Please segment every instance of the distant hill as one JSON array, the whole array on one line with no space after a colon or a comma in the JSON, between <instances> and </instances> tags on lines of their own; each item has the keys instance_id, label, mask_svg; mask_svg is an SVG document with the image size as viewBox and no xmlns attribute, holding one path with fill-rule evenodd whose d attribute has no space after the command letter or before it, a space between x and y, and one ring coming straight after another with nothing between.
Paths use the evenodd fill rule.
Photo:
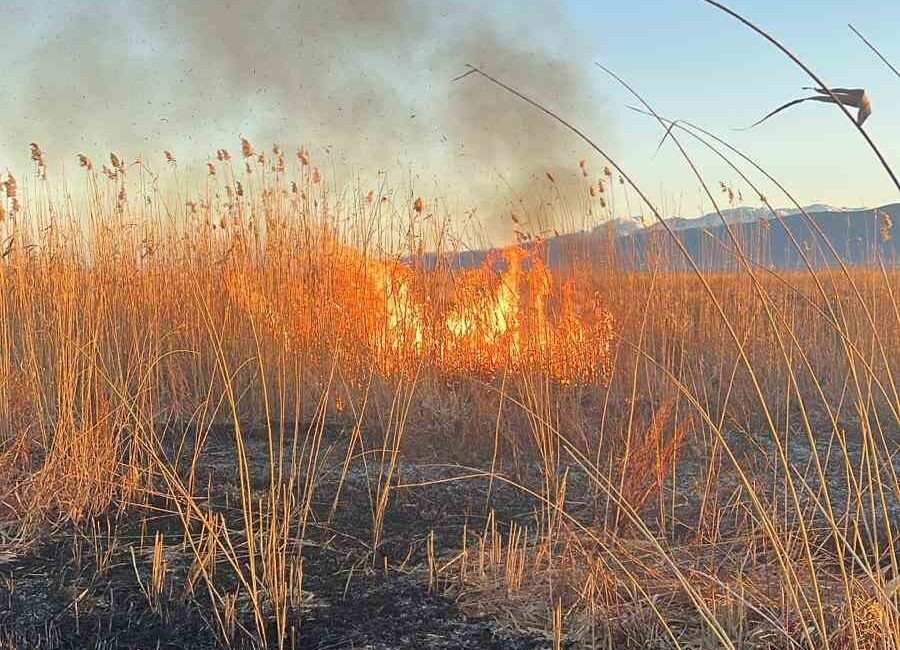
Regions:
<instances>
[{"instance_id":1,"label":"distant hill","mask_svg":"<svg viewBox=\"0 0 900 650\"><path fill-rule=\"evenodd\" d=\"M839 258L849 265L866 265L882 260L893 266L900 258L899 225L889 233L881 232L887 223L900 223L900 204L891 204L875 209L834 209L827 206L811 206L807 216L796 211L781 211L776 219L767 210L764 218L755 210L730 211L725 215L732 233L745 254L756 263L777 268L800 268L804 267L803 254L816 266L834 266ZM679 221L676 235L693 258L704 269L726 269L737 268L736 250L726 227L717 215L707 215L698 219ZM616 238L616 248L620 258L639 268L645 266L654 255L664 256L678 267L686 267L683 257L662 227L657 225ZM685 226L684 221L693 222Z\"/></svg>"},{"instance_id":2,"label":"distant hill","mask_svg":"<svg viewBox=\"0 0 900 650\"><path fill-rule=\"evenodd\" d=\"M729 224L751 223L773 219L773 214L768 208L762 207L755 208L747 206L743 206L722 210L722 215ZM700 217L690 218L674 217L665 221L674 230L684 230L692 228L712 228L720 226L722 220L718 213L709 213ZM853 212L862 211L865 209L857 209L839 208L825 204L812 204L803 208L808 214L830 212ZM776 210L777 216L784 217L802 213L797 208L781 208ZM663 229L659 223L653 223L648 227Z\"/></svg>"},{"instance_id":3,"label":"distant hill","mask_svg":"<svg viewBox=\"0 0 900 650\"><path fill-rule=\"evenodd\" d=\"M849 209L817 204L806 207L807 216L794 209L778 209L776 218L767 209L746 207L724 210L723 215L742 250L754 263L781 269L804 268L804 262L799 247L811 263L818 267L837 265L835 253L848 265L865 265L883 261L888 265L900 264L900 202L873 209ZM557 236L545 241L550 264L563 264L575 258L608 259L614 254L620 264L635 269L647 268L653 260L676 270L689 268L682 254L660 224L638 219L617 219L588 231ZM700 268L710 270L729 270L738 268L736 252L730 236L719 215L714 213L695 218L674 217L665 220ZM462 252L455 261L460 268L483 264L488 250ZM889 237L884 237L885 214L894 225ZM422 261L427 265L434 263L433 255L426 255Z\"/></svg>"}]
</instances>

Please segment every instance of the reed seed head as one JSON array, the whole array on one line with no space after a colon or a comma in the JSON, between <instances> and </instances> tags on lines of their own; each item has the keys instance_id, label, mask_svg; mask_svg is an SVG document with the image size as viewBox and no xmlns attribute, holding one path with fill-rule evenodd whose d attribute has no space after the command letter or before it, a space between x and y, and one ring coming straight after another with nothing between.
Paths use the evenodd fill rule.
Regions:
<instances>
[{"instance_id":1,"label":"reed seed head","mask_svg":"<svg viewBox=\"0 0 900 650\"><path fill-rule=\"evenodd\" d=\"M254 149L251 142L246 138L244 136L240 136L242 156L245 158L249 158L255 155Z\"/></svg>"},{"instance_id":2,"label":"reed seed head","mask_svg":"<svg viewBox=\"0 0 900 650\"><path fill-rule=\"evenodd\" d=\"M7 172L7 177L3 184L4 189L8 198L13 201L17 199L17 182L15 178L11 172Z\"/></svg>"},{"instance_id":3,"label":"reed seed head","mask_svg":"<svg viewBox=\"0 0 900 650\"><path fill-rule=\"evenodd\" d=\"M893 220L891 215L886 212L880 212L879 235L883 243L889 243L893 238Z\"/></svg>"}]
</instances>

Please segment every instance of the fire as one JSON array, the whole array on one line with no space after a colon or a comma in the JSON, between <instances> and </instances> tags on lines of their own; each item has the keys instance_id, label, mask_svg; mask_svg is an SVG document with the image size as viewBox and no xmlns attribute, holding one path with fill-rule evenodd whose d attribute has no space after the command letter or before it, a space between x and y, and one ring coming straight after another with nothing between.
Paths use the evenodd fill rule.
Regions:
<instances>
[{"instance_id":1,"label":"fire","mask_svg":"<svg viewBox=\"0 0 900 650\"><path fill-rule=\"evenodd\" d=\"M480 267L460 270L444 266L425 270L400 261L375 258L328 238L314 268L297 275L314 280L287 288L282 275L279 300L249 280L253 273L239 271L227 284L231 297L243 311L262 317L274 333L287 337L299 354L325 349L338 354L360 368L373 366L378 372L390 375L428 367L450 374L493 375L504 372L540 371L561 382L572 383L603 379L607 373L614 322L585 275L553 269L546 262L539 247L513 246L489 255Z\"/></svg>"}]
</instances>

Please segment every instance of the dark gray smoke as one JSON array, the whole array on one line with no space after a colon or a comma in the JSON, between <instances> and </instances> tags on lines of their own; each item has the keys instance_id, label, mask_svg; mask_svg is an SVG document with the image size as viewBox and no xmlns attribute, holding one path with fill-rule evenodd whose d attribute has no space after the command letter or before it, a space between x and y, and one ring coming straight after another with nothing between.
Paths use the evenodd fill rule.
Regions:
<instances>
[{"instance_id":1,"label":"dark gray smoke","mask_svg":"<svg viewBox=\"0 0 900 650\"><path fill-rule=\"evenodd\" d=\"M586 77L593 61L576 28L561 18L562 6L549 0L523 3L433 2L429 0L236 1L200 0L112 2L95 3L19 3L8 12L20 27L6 70L11 96L1 119L0 163L20 161L31 139L40 142L51 158L72 161L79 150L103 158L109 150L151 156L169 148L183 161L203 162L217 147L237 148L237 134L244 134L259 146L307 144L322 164L367 171L401 169L401 180L411 173L424 196L438 193L468 201L488 199L493 211L520 196L529 200L550 190L547 170L564 179L577 177L584 147L538 112L476 76L451 84L467 63L476 64L596 130L599 112Z\"/></svg>"}]
</instances>

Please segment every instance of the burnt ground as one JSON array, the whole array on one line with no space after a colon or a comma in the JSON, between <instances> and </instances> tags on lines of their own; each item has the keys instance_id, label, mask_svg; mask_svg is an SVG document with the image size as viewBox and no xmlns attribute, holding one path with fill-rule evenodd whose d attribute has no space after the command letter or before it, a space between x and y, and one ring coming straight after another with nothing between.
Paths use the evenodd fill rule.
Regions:
<instances>
[{"instance_id":1,"label":"burnt ground","mask_svg":"<svg viewBox=\"0 0 900 650\"><path fill-rule=\"evenodd\" d=\"M357 462L346 476L337 508L331 517L339 469L346 451L344 432L328 432L325 439L321 478L303 551L305 605L288 647L303 648L488 648L518 650L552 647L552 641L541 631L518 630L490 619L466 617L449 597L430 592L424 572L428 534L433 531L434 554L442 556L459 549L464 525L476 530L484 526L486 481L478 479L434 483L395 491L384 524L383 543L373 551L370 482L376 481L378 457L369 458L368 470ZM146 505L100 516L91 524L51 530L29 545L3 544L0 556L0 648L179 648L206 649L223 647L202 585L192 594L184 593L191 553L167 553L168 589L155 607L142 589L150 584L149 567L155 534L162 534L167 546L177 547L181 529L168 501L154 496ZM212 499L233 532L242 526L232 433L220 429L209 436L198 472L198 483L212 486ZM491 507L499 520L533 520L536 502L508 486L494 485ZM400 462L400 483L420 483L467 473L464 469L431 465L424 460ZM256 433L245 436L249 458L260 461L252 469L254 489L262 493L268 484L266 435ZM235 645L250 647L237 634Z\"/></svg>"},{"instance_id":2,"label":"burnt ground","mask_svg":"<svg viewBox=\"0 0 900 650\"><path fill-rule=\"evenodd\" d=\"M394 491L385 521L382 545L373 550L371 488L377 481L378 453L353 462L345 478L337 507L332 509L346 449L347 432L335 429L325 432L313 512L303 549L305 599L287 647L301 648L488 648L513 650L552 647L552 641L543 630L518 629L513 621L466 616L452 599L428 589L426 545L432 532L435 556L448 557L460 548L463 530L481 531L491 509L499 522L535 524L540 503L522 491L499 481L493 484L491 502L486 504L486 479L445 480L471 473L466 467L440 464L448 450L422 450L400 461L398 483L411 486ZM105 514L89 523L48 530L27 546L12 539L13 529L0 529L0 648L190 648L201 650L223 647L202 580L192 593L187 590L191 553L178 552L181 528L169 501L154 494L144 504ZM222 514L233 535L242 527L233 434L224 429L211 432L198 467L198 484L212 486L208 506ZM566 509L588 525L598 508L585 477L574 469L569 474ZM146 593L153 542L157 533L167 542L167 576L165 594L152 604ZM268 442L263 433L245 434L255 493L264 494L268 485ZM699 472L687 453L675 480L678 493L691 494ZM809 467L810 449L799 435L788 444L790 459L798 470ZM843 465L835 454L826 468L836 504L840 508ZM686 498L679 507L680 530L689 534L695 526L696 503ZM747 441L739 445L762 460L774 456L771 442ZM166 453L190 456L191 446L169 440ZM244 624L251 625L247 603L237 603ZM238 632L234 646L250 647ZM862 455L851 443L850 456ZM220 581L227 588L229 579L224 573ZM899 507L889 514L898 520Z\"/></svg>"}]
</instances>

